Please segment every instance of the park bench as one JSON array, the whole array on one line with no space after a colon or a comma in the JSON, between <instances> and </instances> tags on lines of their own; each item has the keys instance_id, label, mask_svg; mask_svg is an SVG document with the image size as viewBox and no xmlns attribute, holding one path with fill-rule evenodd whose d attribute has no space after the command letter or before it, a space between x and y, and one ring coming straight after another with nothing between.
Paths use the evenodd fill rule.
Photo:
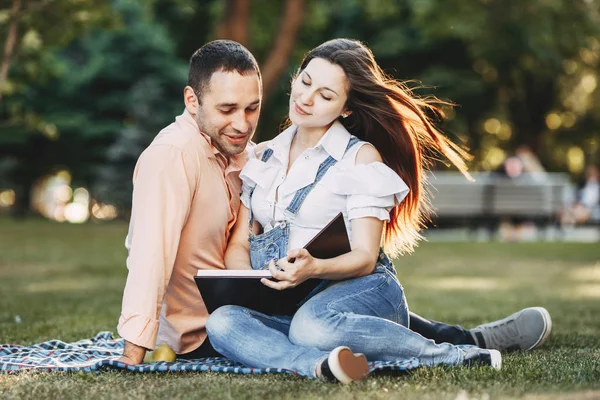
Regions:
<instances>
[{"instance_id":1,"label":"park bench","mask_svg":"<svg viewBox=\"0 0 600 400\"><path fill-rule=\"evenodd\" d=\"M501 174L489 172L472 173L475 182L471 182L459 173L455 172L437 171L428 176L432 197L432 205L435 213L432 217L434 224L439 227L458 226L468 226L473 232L475 228L483 226L487 227L491 236L502 219L520 219L534 222L538 227L546 228L555 224L558 213L564 204L572 185L567 174L557 173L541 174L525 174L516 179L512 179Z\"/></svg>"}]
</instances>

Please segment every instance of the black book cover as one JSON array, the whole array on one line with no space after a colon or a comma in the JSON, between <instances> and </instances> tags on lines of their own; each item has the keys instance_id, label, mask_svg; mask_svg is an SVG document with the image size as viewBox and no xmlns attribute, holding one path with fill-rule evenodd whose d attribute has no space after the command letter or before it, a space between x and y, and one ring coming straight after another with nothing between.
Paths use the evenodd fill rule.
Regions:
<instances>
[{"instance_id":1,"label":"black book cover","mask_svg":"<svg viewBox=\"0 0 600 400\"><path fill-rule=\"evenodd\" d=\"M220 271L211 270L207 271L199 271L199 275L205 274L211 276L196 276L195 280L209 313L224 305L236 305L243 306L268 315L293 315L296 311L300 302L324 280L318 279L310 279L293 288L278 291L265 286L260 281L260 277L229 277L219 276ZM323 259L332 258L350 252L351 248L342 213L340 213L304 247L315 257ZM235 275L235 270L223 271L223 275ZM240 275L253 273L242 269Z\"/></svg>"}]
</instances>

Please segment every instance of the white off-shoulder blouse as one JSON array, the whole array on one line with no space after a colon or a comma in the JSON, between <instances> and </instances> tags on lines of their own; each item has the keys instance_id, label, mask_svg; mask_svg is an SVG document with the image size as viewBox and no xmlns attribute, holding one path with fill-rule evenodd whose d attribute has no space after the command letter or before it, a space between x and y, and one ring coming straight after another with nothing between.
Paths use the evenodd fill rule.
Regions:
<instances>
[{"instance_id":1,"label":"white off-shoulder blouse","mask_svg":"<svg viewBox=\"0 0 600 400\"><path fill-rule=\"evenodd\" d=\"M297 129L294 124L266 144L261 153L252 155L239 175L243 183L241 201L247 207L252 209L253 216L264 228L265 232L273 228L278 222L287 221L290 225L289 249L302 248L325 226L340 212L343 212L350 239L352 238L350 220L365 217L375 217L383 221L389 221L390 210L402 201L409 192L408 186L392 169L380 162L355 165L356 153L365 142L357 143L344 154L349 141L352 136L337 120L314 147L306 149L296 160L286 175L290 146ZM314 182L319 167L330 155L338 161L330 168L307 196L297 215L291 219L283 213L294 198L296 191ZM274 152L266 162L261 161L262 152L269 147Z\"/></svg>"}]
</instances>

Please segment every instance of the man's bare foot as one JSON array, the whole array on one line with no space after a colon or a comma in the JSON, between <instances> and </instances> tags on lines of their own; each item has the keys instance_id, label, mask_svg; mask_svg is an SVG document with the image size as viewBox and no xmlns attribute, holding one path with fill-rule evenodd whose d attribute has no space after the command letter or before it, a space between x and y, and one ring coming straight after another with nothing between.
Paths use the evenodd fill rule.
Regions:
<instances>
[{"instance_id":1,"label":"man's bare foot","mask_svg":"<svg viewBox=\"0 0 600 400\"><path fill-rule=\"evenodd\" d=\"M146 352L145 348L138 346L126 340L125 343L123 355L117 360L126 364L130 365L134 365L142 363Z\"/></svg>"}]
</instances>

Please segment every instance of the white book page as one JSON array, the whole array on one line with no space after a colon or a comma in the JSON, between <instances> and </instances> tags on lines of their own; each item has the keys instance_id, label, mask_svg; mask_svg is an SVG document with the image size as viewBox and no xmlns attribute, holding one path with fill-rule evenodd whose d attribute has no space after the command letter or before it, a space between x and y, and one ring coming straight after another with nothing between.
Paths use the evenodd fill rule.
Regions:
<instances>
[{"instance_id":1,"label":"white book page","mask_svg":"<svg viewBox=\"0 0 600 400\"><path fill-rule=\"evenodd\" d=\"M197 273L197 277L210 278L272 278L271 274L269 270L199 270Z\"/></svg>"}]
</instances>

